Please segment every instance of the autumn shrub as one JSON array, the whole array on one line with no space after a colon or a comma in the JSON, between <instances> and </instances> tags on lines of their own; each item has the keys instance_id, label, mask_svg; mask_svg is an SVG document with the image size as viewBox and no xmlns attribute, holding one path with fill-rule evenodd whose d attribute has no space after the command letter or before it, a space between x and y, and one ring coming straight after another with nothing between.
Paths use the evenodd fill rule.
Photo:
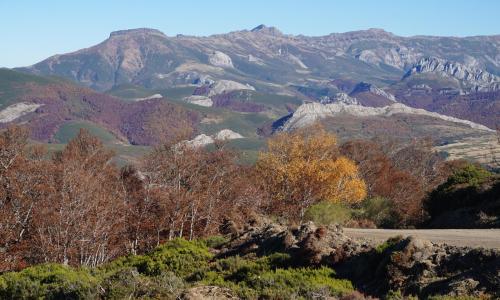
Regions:
<instances>
[{"instance_id":1,"label":"autumn shrub","mask_svg":"<svg viewBox=\"0 0 500 300\"><path fill-rule=\"evenodd\" d=\"M359 177L357 165L351 160L339 154L336 137L320 126L314 126L290 132L281 132L268 140L267 149L259 154L256 169L264 189L268 195L267 203L263 205L268 213L287 217L292 221L302 221L306 210L311 206L322 201L326 202L351 204L360 202L366 195L366 186L364 181Z\"/></svg>"},{"instance_id":2,"label":"autumn shrub","mask_svg":"<svg viewBox=\"0 0 500 300\"><path fill-rule=\"evenodd\" d=\"M5 273L0 278L0 299L85 299L97 297L97 288L99 281L95 276L91 275L89 271L85 269L77 269L57 264L44 264L28 268L18 272Z\"/></svg>"},{"instance_id":3,"label":"autumn shrub","mask_svg":"<svg viewBox=\"0 0 500 300\"><path fill-rule=\"evenodd\" d=\"M425 140L416 140L410 143L402 143L394 141L377 139L378 140L355 140L349 141L340 146L340 152L358 164L359 173L366 183L368 200L364 204L366 209L370 210L370 216L379 227L406 227L420 225L425 219L423 204L427 193L443 182L453 168L440 157L432 147L432 142ZM380 196L388 201L374 199ZM387 211L392 211L388 217ZM385 209L389 206L393 207L389 209Z\"/></svg>"},{"instance_id":4,"label":"autumn shrub","mask_svg":"<svg viewBox=\"0 0 500 300\"><path fill-rule=\"evenodd\" d=\"M304 216L304 220L308 221L312 221L319 225L328 225L336 223L339 224L343 224L351 218L351 209L342 204L338 203L322 202L313 205L307 209Z\"/></svg>"}]
</instances>

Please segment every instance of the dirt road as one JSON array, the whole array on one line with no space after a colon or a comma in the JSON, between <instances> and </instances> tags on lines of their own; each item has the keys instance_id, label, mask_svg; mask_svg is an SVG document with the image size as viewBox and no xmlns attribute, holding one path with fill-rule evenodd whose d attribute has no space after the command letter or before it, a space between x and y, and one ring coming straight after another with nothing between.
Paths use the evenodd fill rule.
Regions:
<instances>
[{"instance_id":1,"label":"dirt road","mask_svg":"<svg viewBox=\"0 0 500 300\"><path fill-rule=\"evenodd\" d=\"M482 247L487 248L495 248L500 249L500 229L434 229L404 230L374 229L344 228L344 233L353 238L363 239L371 241L376 244L380 243L388 239L388 238L400 235L404 237L410 236L414 236L418 238L425 239L438 244L445 244L457 246Z\"/></svg>"}]
</instances>

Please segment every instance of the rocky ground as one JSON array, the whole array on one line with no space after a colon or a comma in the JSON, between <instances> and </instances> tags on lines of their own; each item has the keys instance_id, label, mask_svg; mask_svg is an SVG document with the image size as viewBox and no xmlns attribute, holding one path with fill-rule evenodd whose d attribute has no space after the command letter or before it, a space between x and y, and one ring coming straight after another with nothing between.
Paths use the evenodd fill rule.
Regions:
<instances>
[{"instance_id":1,"label":"rocky ground","mask_svg":"<svg viewBox=\"0 0 500 300\"><path fill-rule=\"evenodd\" d=\"M359 291L375 296L381 296L391 290L400 291L406 295L416 295L420 297L426 297L431 295L472 296L490 295L494 297L500 297L500 251L493 249L461 247L434 244L430 241L412 237L391 239L376 247L364 242L355 240L347 236L340 226L319 227L310 222L297 227L289 227L272 223L265 224L251 226L233 235L233 239L221 247L218 257L254 255L261 256L276 252L288 253L292 258L293 263L299 266L325 265L334 268L339 276L351 280Z\"/></svg>"}]
</instances>

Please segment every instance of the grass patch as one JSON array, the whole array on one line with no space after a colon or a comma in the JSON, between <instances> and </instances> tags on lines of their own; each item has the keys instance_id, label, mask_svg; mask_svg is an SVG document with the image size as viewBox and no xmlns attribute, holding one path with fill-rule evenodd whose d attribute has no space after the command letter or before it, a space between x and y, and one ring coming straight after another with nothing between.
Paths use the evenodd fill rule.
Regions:
<instances>
[{"instance_id":1,"label":"grass patch","mask_svg":"<svg viewBox=\"0 0 500 300\"><path fill-rule=\"evenodd\" d=\"M116 137L112 133L105 129L93 123L81 121L72 121L62 125L54 136L57 141L61 143L67 143L76 137L81 129L85 129L89 131L92 135L97 137L104 143L113 143L118 141Z\"/></svg>"}]
</instances>

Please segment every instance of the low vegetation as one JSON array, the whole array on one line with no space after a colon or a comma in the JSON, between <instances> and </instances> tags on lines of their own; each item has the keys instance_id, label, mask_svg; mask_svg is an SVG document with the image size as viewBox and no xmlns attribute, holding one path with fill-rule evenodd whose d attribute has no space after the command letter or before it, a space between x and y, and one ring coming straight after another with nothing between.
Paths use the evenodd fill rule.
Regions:
<instances>
[{"instance_id":1,"label":"low vegetation","mask_svg":"<svg viewBox=\"0 0 500 300\"><path fill-rule=\"evenodd\" d=\"M308 268L295 268L290 266L289 258L284 254L275 254L258 258L242 258L237 256L223 259L214 259L205 241L187 241L183 239L175 239L160 246L148 254L124 257L99 267L89 268L76 268L55 264L44 264L27 268L19 272L6 273L0 277L0 298L5 299L95 299L151 298L176 299L187 287L201 285L215 285L231 289L235 295L247 299L265 298L270 299L301 298L312 298L315 294L327 296L332 295L346 295L353 291L353 286L348 280L337 279L333 270L326 267L316 269Z\"/></svg>"}]
</instances>

